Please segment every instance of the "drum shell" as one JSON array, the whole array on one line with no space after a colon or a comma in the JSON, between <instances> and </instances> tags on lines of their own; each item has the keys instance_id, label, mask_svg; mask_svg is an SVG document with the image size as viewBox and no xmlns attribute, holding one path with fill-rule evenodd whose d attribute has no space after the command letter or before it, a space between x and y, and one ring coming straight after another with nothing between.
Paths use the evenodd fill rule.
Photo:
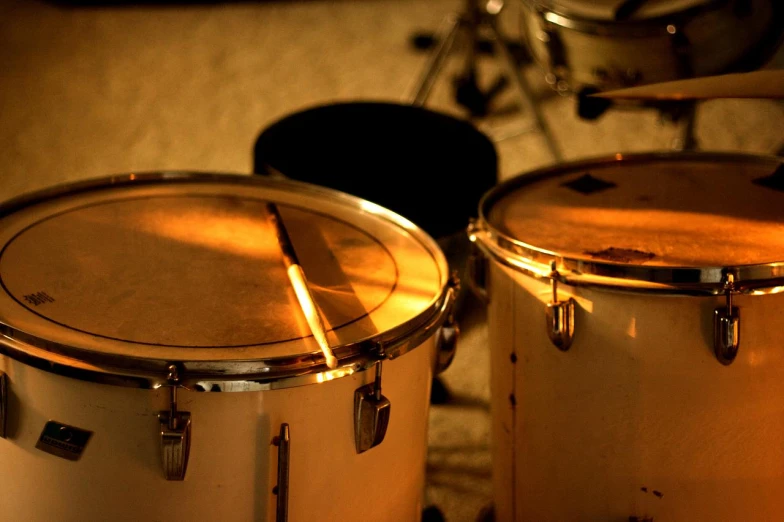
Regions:
<instances>
[{"instance_id":1,"label":"drum shell","mask_svg":"<svg viewBox=\"0 0 784 522\"><path fill-rule=\"evenodd\" d=\"M4 356L0 357L0 368L9 375L9 439L0 441L0 460L5 478L0 499L0 511L10 520L115 521L274 520L276 496L271 493L277 482L277 447L271 444L282 423L289 423L291 438L290 449L289 521L315 520L412 520L420 518L423 501L429 395L435 355L435 341L432 337L417 348L396 359L384 362L383 394L391 401L391 418L384 441L362 454L356 454L353 427L354 390L375 380L372 369L319 384L261 392L201 393L182 390L178 394L178 410L191 412L192 442L185 481L165 481L162 470L158 413L169 408L169 390L144 390L85 382L42 371ZM46 421L54 420L94 432L80 459L74 463L34 448Z\"/></svg>"},{"instance_id":2,"label":"drum shell","mask_svg":"<svg viewBox=\"0 0 784 522\"><path fill-rule=\"evenodd\" d=\"M741 17L733 13L732 2L716 2L686 15L677 13L656 19L624 22L582 19L567 13L559 13L563 25L545 22L537 9L525 1L521 10L521 25L524 38L535 59L546 71L567 82L574 91L583 86L592 86L601 89L616 89L638 84L656 83L699 76L720 74L764 63L781 39L772 34L782 32L774 23L776 9L769 0L751 0L748 8L751 14ZM551 34L549 38L559 43L561 57L557 56L551 45L539 38L544 28ZM668 32L668 25L676 28L678 38Z\"/></svg>"},{"instance_id":3,"label":"drum shell","mask_svg":"<svg viewBox=\"0 0 784 522\"><path fill-rule=\"evenodd\" d=\"M723 298L636 294L558 285L559 299L576 298L574 342L568 351L559 351L548 339L544 308L553 295L548 283L490 262L488 325L491 357L493 480L497 520L522 521L622 521L651 519L660 521L775 520L784 508L784 400L784 358L773 327L784 321L784 295L738 296L734 302L742 315L741 346L737 359L728 367L719 363L713 353L712 310L725 304Z\"/></svg>"}]
</instances>

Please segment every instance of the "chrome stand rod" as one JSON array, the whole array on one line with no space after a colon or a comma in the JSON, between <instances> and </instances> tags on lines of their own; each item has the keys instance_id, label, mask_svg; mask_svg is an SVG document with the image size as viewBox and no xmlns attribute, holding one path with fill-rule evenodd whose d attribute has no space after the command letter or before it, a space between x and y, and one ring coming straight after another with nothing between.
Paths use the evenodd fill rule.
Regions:
<instances>
[{"instance_id":1,"label":"chrome stand rod","mask_svg":"<svg viewBox=\"0 0 784 522\"><path fill-rule=\"evenodd\" d=\"M453 46L462 23L460 18L450 13L443 22L442 30L441 28L438 33L438 46L434 52L432 52L420 76L419 80L410 94L406 96L406 100L410 100L411 106L420 107L425 104L437 77L444 65Z\"/></svg>"},{"instance_id":2,"label":"chrome stand rod","mask_svg":"<svg viewBox=\"0 0 784 522\"><path fill-rule=\"evenodd\" d=\"M547 122L536 100L532 90L519 67L517 67L515 61L508 48L504 43L496 26L493 23L489 24L495 46L497 50L500 54L507 73L512 82L517 90L520 97L529 108L534 118L535 124L542 135L549 150L554 159L558 162L562 161L563 157L554 139Z\"/></svg>"}]
</instances>

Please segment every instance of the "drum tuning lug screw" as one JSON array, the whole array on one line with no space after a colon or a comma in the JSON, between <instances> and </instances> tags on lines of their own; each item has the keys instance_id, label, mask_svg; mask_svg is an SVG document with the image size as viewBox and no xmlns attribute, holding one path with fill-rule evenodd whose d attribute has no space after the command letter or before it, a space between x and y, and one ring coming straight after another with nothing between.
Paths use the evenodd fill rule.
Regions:
<instances>
[{"instance_id":1,"label":"drum tuning lug screw","mask_svg":"<svg viewBox=\"0 0 784 522\"><path fill-rule=\"evenodd\" d=\"M550 278L552 293L552 301L548 303L546 311L548 334L551 341L560 351L566 351L570 348L574 334L574 315L575 301L571 297L564 301L559 301L557 289L559 275L557 270L555 261L551 261L551 269Z\"/></svg>"},{"instance_id":2,"label":"drum tuning lug screw","mask_svg":"<svg viewBox=\"0 0 784 522\"><path fill-rule=\"evenodd\" d=\"M184 480L188 462L191 436L191 421L190 412L177 411L177 390L180 379L178 366L171 364L167 367L168 373L167 378L170 390L170 400L169 409L159 413L162 458L165 480Z\"/></svg>"},{"instance_id":3,"label":"drum tuning lug screw","mask_svg":"<svg viewBox=\"0 0 784 522\"><path fill-rule=\"evenodd\" d=\"M374 382L361 387L355 391L354 402L354 412L355 444L357 454L362 453L381 443L385 436L388 426L391 408L391 402L382 395L381 382L383 361L379 360L375 365L375 378ZM383 350L379 354L384 357Z\"/></svg>"},{"instance_id":4,"label":"drum tuning lug screw","mask_svg":"<svg viewBox=\"0 0 784 522\"><path fill-rule=\"evenodd\" d=\"M171 364L167 366L168 375L167 373L167 381L171 384L175 384L179 382L179 370L176 364Z\"/></svg>"},{"instance_id":5,"label":"drum tuning lug screw","mask_svg":"<svg viewBox=\"0 0 784 522\"><path fill-rule=\"evenodd\" d=\"M724 365L729 365L734 361L738 353L740 338L740 319L738 307L734 306L732 302L733 293L735 293L735 276L731 273L727 273L724 278L724 291L726 299L726 305L723 307L719 307L714 310L714 353L719 362Z\"/></svg>"}]
</instances>

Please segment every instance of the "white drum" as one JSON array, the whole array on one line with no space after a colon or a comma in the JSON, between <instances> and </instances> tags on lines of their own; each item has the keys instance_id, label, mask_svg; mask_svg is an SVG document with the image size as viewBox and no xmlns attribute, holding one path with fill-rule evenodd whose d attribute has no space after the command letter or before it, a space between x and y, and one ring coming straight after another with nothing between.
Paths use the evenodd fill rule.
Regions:
<instances>
[{"instance_id":1,"label":"white drum","mask_svg":"<svg viewBox=\"0 0 784 522\"><path fill-rule=\"evenodd\" d=\"M302 183L245 176L175 173L122 176L68 186L10 202L0 209L0 313L1 425L0 454L4 479L0 494L0 511L7 520L49 521L195 521L419 520L423 501L429 395L432 375L444 367L454 349L451 313L455 290L443 255L433 240L408 221L367 201ZM276 230L267 212L268 202L275 202L322 317L338 365L331 370L312 334L287 277Z\"/></svg>"},{"instance_id":2,"label":"white drum","mask_svg":"<svg viewBox=\"0 0 784 522\"><path fill-rule=\"evenodd\" d=\"M482 199L479 218L468 231L478 249L473 284L485 273L491 355L493 478L496 518L500 521L767 521L780 519L784 508L784 356L780 332L784 319L784 168L781 158L747 155L681 154L627 155L567 164L520 176L498 186Z\"/></svg>"},{"instance_id":3,"label":"white drum","mask_svg":"<svg viewBox=\"0 0 784 522\"><path fill-rule=\"evenodd\" d=\"M647 0L522 0L521 19L522 33L535 59L546 70L548 81L562 91L579 91L586 87L602 90L757 68L770 58L780 42L782 34L780 2L769 0Z\"/></svg>"}]
</instances>

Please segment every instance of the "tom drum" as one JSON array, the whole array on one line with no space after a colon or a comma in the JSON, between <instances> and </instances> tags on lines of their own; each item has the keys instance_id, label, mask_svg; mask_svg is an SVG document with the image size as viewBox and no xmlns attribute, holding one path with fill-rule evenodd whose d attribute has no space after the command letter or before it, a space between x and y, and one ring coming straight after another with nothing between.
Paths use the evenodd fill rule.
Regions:
<instances>
[{"instance_id":1,"label":"tom drum","mask_svg":"<svg viewBox=\"0 0 784 522\"><path fill-rule=\"evenodd\" d=\"M71 185L11 201L0 209L0 361L2 418L0 511L7 520L105 521L286 520L419 520L423 502L429 386L443 354L454 349L450 316L455 290L444 257L433 240L410 222L374 204L341 193L297 182L218 174L149 173ZM286 274L278 239L266 207L275 202L325 322L328 340L338 361L332 370L312 336Z\"/></svg>"},{"instance_id":2,"label":"tom drum","mask_svg":"<svg viewBox=\"0 0 784 522\"><path fill-rule=\"evenodd\" d=\"M779 2L768 0L727 1L723 0L651 0L643 2L635 0L522 0L521 19L524 37L534 57L546 72L548 81L560 90L577 92L586 86L602 90L759 68L770 58L778 46L784 33L780 23L782 8Z\"/></svg>"},{"instance_id":3,"label":"tom drum","mask_svg":"<svg viewBox=\"0 0 784 522\"><path fill-rule=\"evenodd\" d=\"M487 292L492 381L493 477L496 519L507 521L657 521L777 520L784 509L784 354L780 331L784 323L784 168L781 158L750 155L668 153L625 156L571 163L529 173L500 184L483 198L478 219L468 231L477 248L473 278Z\"/></svg>"}]
</instances>

